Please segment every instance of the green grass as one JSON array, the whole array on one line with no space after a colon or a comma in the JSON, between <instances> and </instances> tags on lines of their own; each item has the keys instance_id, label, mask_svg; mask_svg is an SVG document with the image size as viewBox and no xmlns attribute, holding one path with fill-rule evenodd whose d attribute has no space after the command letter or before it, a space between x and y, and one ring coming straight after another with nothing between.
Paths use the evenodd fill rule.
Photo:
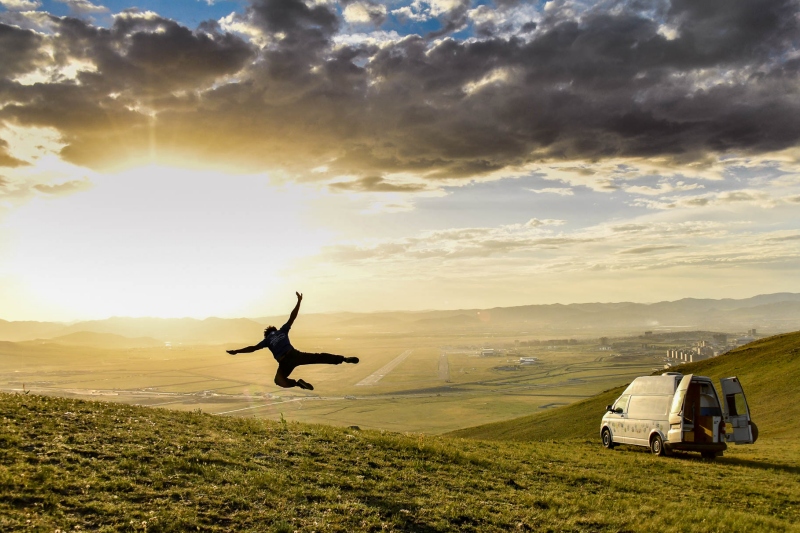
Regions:
<instances>
[{"instance_id":1,"label":"green grass","mask_svg":"<svg viewBox=\"0 0 800 533\"><path fill-rule=\"evenodd\" d=\"M795 439L800 436L800 403L797 392L800 381L800 331L767 338L749 344L716 358L684 365L670 369L685 374L693 374L711 377L716 381L722 377L739 376L750 407L752 418L758 426L761 438ZM588 439L599 439L600 421L605 411L605 406L614 402L626 387L621 386L568 406L529 416L455 431L449 435L467 438L522 441L577 438Z\"/></svg>"},{"instance_id":2,"label":"green grass","mask_svg":"<svg viewBox=\"0 0 800 533\"><path fill-rule=\"evenodd\" d=\"M0 394L0 530L5 531L244 531L616 531L796 531L800 522L800 471L797 447L790 451L795 460L787 460L784 451L766 446L752 447L710 464L688 455L667 459L640 452L607 451L594 442L487 442L226 417L39 396Z\"/></svg>"}]
</instances>

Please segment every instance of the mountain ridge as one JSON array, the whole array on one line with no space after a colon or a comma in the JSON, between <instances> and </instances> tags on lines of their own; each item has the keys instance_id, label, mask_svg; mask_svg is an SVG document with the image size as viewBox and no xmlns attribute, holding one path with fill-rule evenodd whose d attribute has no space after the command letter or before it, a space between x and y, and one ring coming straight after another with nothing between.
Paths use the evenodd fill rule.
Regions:
<instances>
[{"instance_id":1,"label":"mountain ridge","mask_svg":"<svg viewBox=\"0 0 800 533\"><path fill-rule=\"evenodd\" d=\"M337 334L369 334L427 332L441 329L488 332L503 332L524 335L567 335L596 336L620 333L631 333L648 329L685 328L733 332L759 328L775 333L800 329L800 293L773 293L742 299L700 299L690 298L652 303L618 302L595 302L564 304L539 304L494 308L421 311L387 311L367 313L342 312L302 314L295 327L306 335ZM250 341L261 336L263 328L268 324L282 325L289 316L283 315L248 318L227 318L209 317L204 319L184 318L116 317L72 323L0 320L0 340L16 342L59 337L78 332L108 333L131 338L151 337L162 342L209 344Z\"/></svg>"}]
</instances>

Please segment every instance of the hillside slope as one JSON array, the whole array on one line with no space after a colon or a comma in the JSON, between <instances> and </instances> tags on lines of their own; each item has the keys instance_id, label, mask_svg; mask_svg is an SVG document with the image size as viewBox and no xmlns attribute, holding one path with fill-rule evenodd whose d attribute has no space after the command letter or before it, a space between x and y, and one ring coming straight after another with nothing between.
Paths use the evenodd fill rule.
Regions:
<instances>
[{"instance_id":1,"label":"hillside slope","mask_svg":"<svg viewBox=\"0 0 800 533\"><path fill-rule=\"evenodd\" d=\"M684 365L670 369L685 374L696 374L710 377L717 381L720 377L738 376L744 388L753 419L759 427L760 438L800 438L800 425L794 422L800 419L800 332L793 332L756 341L716 358ZM599 439L599 427L606 405L613 403L626 386L621 386L594 397L560 408L516 419L459 430L448 435L478 439L527 441L575 438Z\"/></svg>"},{"instance_id":2,"label":"hillside slope","mask_svg":"<svg viewBox=\"0 0 800 533\"><path fill-rule=\"evenodd\" d=\"M780 450L762 446L741 448L714 463L605 450L598 443L528 443L475 441L225 417L20 394L0 394L0 531L145 531L152 532L226 531L345 531L486 532L519 531L615 532L796 531L800 521L799 447L790 443ZM668 498L641 479L653 479L679 498Z\"/></svg>"}]
</instances>

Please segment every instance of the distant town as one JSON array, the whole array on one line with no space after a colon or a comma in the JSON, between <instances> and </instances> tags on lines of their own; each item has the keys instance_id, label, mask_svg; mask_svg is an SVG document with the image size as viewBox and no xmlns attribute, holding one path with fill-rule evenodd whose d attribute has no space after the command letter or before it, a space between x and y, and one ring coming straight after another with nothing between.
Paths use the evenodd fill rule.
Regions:
<instances>
[{"instance_id":1,"label":"distant town","mask_svg":"<svg viewBox=\"0 0 800 533\"><path fill-rule=\"evenodd\" d=\"M442 346L442 353L453 354L459 353L477 357L506 357L507 361L520 366L532 365L539 362L539 358L531 355L532 352L572 350L607 352L607 356L653 356L662 359L664 370L682 364L709 359L723 354L737 347L742 346L760 338L756 328L737 333L724 333L704 331L664 332L644 331L641 335L610 337L605 336L593 339L568 338L516 340L512 342L487 342L477 345Z\"/></svg>"}]
</instances>

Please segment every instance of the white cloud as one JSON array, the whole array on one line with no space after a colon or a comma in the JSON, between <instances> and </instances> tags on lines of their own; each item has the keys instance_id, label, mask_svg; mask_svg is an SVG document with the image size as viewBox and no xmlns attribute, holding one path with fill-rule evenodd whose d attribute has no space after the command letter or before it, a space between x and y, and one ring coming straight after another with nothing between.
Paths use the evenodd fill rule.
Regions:
<instances>
[{"instance_id":1,"label":"white cloud","mask_svg":"<svg viewBox=\"0 0 800 533\"><path fill-rule=\"evenodd\" d=\"M537 227L554 225L555 226L562 225L567 222L563 220L550 219L540 220L536 218L532 218L527 222L525 224L526 227L530 227L534 228Z\"/></svg>"},{"instance_id":2,"label":"white cloud","mask_svg":"<svg viewBox=\"0 0 800 533\"><path fill-rule=\"evenodd\" d=\"M262 29L241 17L236 13L232 13L218 20L221 30L240 35L259 47L263 47L267 44L269 40Z\"/></svg>"},{"instance_id":3,"label":"white cloud","mask_svg":"<svg viewBox=\"0 0 800 533\"><path fill-rule=\"evenodd\" d=\"M368 4L359 2L355 2L347 5L342 13L344 18L348 23L361 24L371 23L381 19L386 16L387 12L386 6L379 4Z\"/></svg>"},{"instance_id":4,"label":"white cloud","mask_svg":"<svg viewBox=\"0 0 800 533\"><path fill-rule=\"evenodd\" d=\"M462 89L467 95L472 95L487 86L496 85L502 85L508 83L513 74L511 69L507 68L500 68L491 71L479 80L465 84Z\"/></svg>"},{"instance_id":5,"label":"white cloud","mask_svg":"<svg viewBox=\"0 0 800 533\"><path fill-rule=\"evenodd\" d=\"M460 0L429 0L428 3L430 7L431 13L434 16L439 16L450 12L461 6L464 3ZM415 0L415 4L421 3Z\"/></svg>"},{"instance_id":6,"label":"white cloud","mask_svg":"<svg viewBox=\"0 0 800 533\"><path fill-rule=\"evenodd\" d=\"M412 21L421 22L425 21L431 18L429 12L418 12L413 9L409 6L405 6L391 11L392 14L400 18L408 19Z\"/></svg>"},{"instance_id":7,"label":"white cloud","mask_svg":"<svg viewBox=\"0 0 800 533\"><path fill-rule=\"evenodd\" d=\"M338 46L355 46L363 44L380 46L384 44L398 41L403 38L394 30L390 31L379 30L366 33L359 33L337 34L334 38L334 43Z\"/></svg>"},{"instance_id":8,"label":"white cloud","mask_svg":"<svg viewBox=\"0 0 800 533\"><path fill-rule=\"evenodd\" d=\"M746 204L768 209L783 203L782 199L776 199L766 192L752 189L741 189L743 190L726 191L694 196L674 197L666 196L656 200L641 198L633 201L631 205L647 207L660 210L682 208L692 208L711 207L736 204Z\"/></svg>"},{"instance_id":9,"label":"white cloud","mask_svg":"<svg viewBox=\"0 0 800 533\"><path fill-rule=\"evenodd\" d=\"M420 22L426 21L432 18L443 16L463 6L463 0L414 0L411 4L391 11L391 13L401 18L406 18L413 21Z\"/></svg>"},{"instance_id":10,"label":"white cloud","mask_svg":"<svg viewBox=\"0 0 800 533\"><path fill-rule=\"evenodd\" d=\"M71 11L81 14L92 13L104 13L109 11L107 7L93 4L93 3L87 0L55 0L58 2L67 4Z\"/></svg>"},{"instance_id":11,"label":"white cloud","mask_svg":"<svg viewBox=\"0 0 800 533\"><path fill-rule=\"evenodd\" d=\"M566 187L562 188L551 188L533 189L529 188L528 191L539 194L555 194L563 196L573 196L574 194L573 189Z\"/></svg>"},{"instance_id":12,"label":"white cloud","mask_svg":"<svg viewBox=\"0 0 800 533\"><path fill-rule=\"evenodd\" d=\"M700 188L704 188L704 186L696 183L690 184L679 180L677 183L673 184L666 182L659 183L657 187L639 186L634 186L624 187L626 192L635 194L652 195L654 196L676 192L688 191Z\"/></svg>"},{"instance_id":13,"label":"white cloud","mask_svg":"<svg viewBox=\"0 0 800 533\"><path fill-rule=\"evenodd\" d=\"M38 9L42 5L41 1L37 0L0 0L0 5L11 11L25 11Z\"/></svg>"}]
</instances>

